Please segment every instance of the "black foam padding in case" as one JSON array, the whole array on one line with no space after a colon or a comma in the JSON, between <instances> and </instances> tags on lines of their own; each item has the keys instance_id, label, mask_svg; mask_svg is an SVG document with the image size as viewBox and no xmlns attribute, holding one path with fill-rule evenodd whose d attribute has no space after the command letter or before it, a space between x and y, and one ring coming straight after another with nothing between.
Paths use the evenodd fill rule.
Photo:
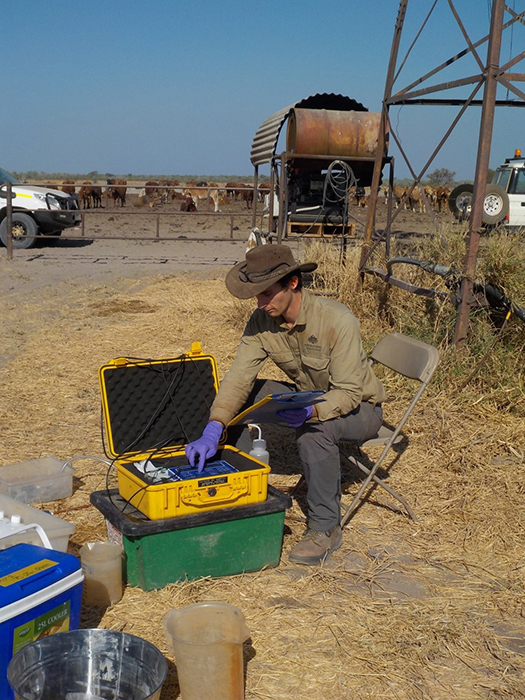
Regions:
<instances>
[{"instance_id":1,"label":"black foam padding in case","mask_svg":"<svg viewBox=\"0 0 525 700\"><path fill-rule=\"evenodd\" d=\"M208 359L185 358L168 361L108 366L102 371L108 407L110 429L115 453L121 455L131 452L145 452L171 446L181 446L199 438L208 420L210 408L216 394L212 362Z\"/></svg>"}]
</instances>

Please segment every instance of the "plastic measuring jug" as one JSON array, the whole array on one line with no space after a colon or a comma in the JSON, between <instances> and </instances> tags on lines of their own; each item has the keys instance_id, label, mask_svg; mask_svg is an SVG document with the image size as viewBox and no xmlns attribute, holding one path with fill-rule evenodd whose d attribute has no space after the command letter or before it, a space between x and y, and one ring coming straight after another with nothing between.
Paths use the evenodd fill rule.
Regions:
<instances>
[{"instance_id":1,"label":"plastic measuring jug","mask_svg":"<svg viewBox=\"0 0 525 700\"><path fill-rule=\"evenodd\" d=\"M205 602L170 610L162 617L168 646L175 658L181 694L184 700L244 700L243 642L250 637L243 613L233 606L222 602Z\"/></svg>"},{"instance_id":2,"label":"plastic measuring jug","mask_svg":"<svg viewBox=\"0 0 525 700\"><path fill-rule=\"evenodd\" d=\"M81 563L84 574L84 599L87 604L102 607L106 607L119 601L122 597L122 560L123 554L122 550L117 544L106 542L91 542L83 545L80 550Z\"/></svg>"}]
</instances>

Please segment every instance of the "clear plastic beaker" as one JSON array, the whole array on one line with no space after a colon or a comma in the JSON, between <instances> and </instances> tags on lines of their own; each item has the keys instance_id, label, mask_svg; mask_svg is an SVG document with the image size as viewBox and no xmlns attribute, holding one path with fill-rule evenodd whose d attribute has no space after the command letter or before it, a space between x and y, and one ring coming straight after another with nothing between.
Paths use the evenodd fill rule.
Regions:
<instances>
[{"instance_id":1,"label":"clear plastic beaker","mask_svg":"<svg viewBox=\"0 0 525 700\"><path fill-rule=\"evenodd\" d=\"M184 700L244 700L243 642L250 637L243 613L232 605L220 602L206 602L192 605L176 610L172 609L163 616L163 620L168 646L175 657L181 695Z\"/></svg>"},{"instance_id":2,"label":"clear plastic beaker","mask_svg":"<svg viewBox=\"0 0 525 700\"><path fill-rule=\"evenodd\" d=\"M80 550L81 563L85 578L83 592L85 602L89 605L104 607L117 603L122 597L122 560L123 554L122 550L117 544L106 542L91 542L83 545Z\"/></svg>"}]
</instances>

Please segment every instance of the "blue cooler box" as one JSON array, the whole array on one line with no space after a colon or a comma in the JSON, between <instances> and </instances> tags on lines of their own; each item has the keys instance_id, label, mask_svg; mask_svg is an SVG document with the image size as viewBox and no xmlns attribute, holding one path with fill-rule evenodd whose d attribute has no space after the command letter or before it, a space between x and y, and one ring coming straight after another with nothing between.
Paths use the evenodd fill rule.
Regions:
<instances>
[{"instance_id":1,"label":"blue cooler box","mask_svg":"<svg viewBox=\"0 0 525 700\"><path fill-rule=\"evenodd\" d=\"M7 667L12 657L23 647L41 637L68 630L79 628L83 576L79 560L75 556L29 544L18 544L0 552L0 699L9 700L15 697L7 681Z\"/></svg>"}]
</instances>

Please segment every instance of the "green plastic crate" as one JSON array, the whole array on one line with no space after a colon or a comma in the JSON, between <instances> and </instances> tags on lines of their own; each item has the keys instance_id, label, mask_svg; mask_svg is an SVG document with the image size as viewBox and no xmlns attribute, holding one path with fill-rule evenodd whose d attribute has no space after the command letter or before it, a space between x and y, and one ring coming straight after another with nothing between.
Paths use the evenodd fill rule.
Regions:
<instances>
[{"instance_id":1,"label":"green plastic crate","mask_svg":"<svg viewBox=\"0 0 525 700\"><path fill-rule=\"evenodd\" d=\"M91 493L90 501L105 517L108 530L108 538L119 543L125 552L127 582L144 590L159 589L172 582L203 577L222 577L279 565L282 545L285 511L292 504L289 496L269 486L267 500L259 503L158 520L150 520L120 497L117 489Z\"/></svg>"}]
</instances>

